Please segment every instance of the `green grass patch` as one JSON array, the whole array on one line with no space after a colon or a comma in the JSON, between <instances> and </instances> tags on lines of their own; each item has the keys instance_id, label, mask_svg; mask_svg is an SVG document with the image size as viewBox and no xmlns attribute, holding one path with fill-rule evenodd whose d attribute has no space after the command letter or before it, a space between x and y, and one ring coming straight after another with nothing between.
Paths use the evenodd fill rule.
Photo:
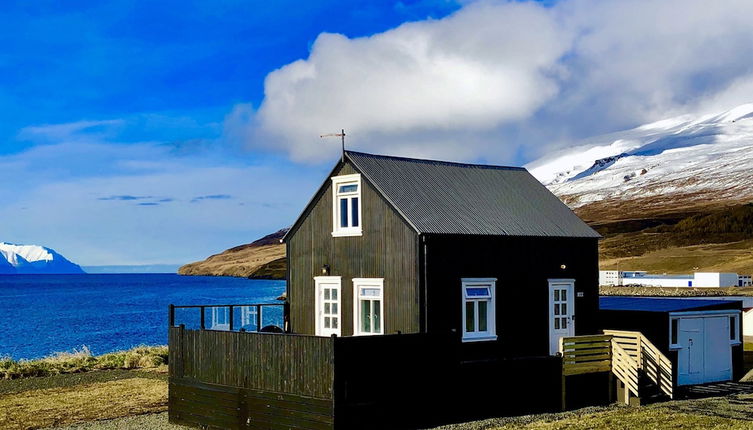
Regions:
<instances>
[{"instance_id":1,"label":"green grass patch","mask_svg":"<svg viewBox=\"0 0 753 430\"><path fill-rule=\"evenodd\" d=\"M140 346L129 350L116 352L98 356L94 356L87 347L71 352L65 352L57 353L45 358L33 360L13 360L9 358L0 358L0 379L15 379L77 373L103 369L149 369L158 368L167 364L168 360L168 346Z\"/></svg>"}]
</instances>

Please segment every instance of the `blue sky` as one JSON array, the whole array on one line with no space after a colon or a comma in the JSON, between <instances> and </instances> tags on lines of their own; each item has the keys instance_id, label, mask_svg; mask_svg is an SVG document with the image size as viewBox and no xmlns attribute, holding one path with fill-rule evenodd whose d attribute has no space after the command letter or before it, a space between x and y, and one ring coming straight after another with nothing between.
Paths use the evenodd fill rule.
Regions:
<instances>
[{"instance_id":1,"label":"blue sky","mask_svg":"<svg viewBox=\"0 0 753 430\"><path fill-rule=\"evenodd\" d=\"M3 179L0 189L0 240L47 245L84 265L185 263L254 239L292 223L337 156L338 143L319 140L318 134L346 128L350 147L371 152L522 165L550 151L589 137L677 114L729 108L753 98L751 28L744 18L750 2L729 2L717 7L698 1L636 2L594 1L537 2L406 0L392 1L215 1L4 2L0 17L0 173Z\"/></svg>"}]
</instances>

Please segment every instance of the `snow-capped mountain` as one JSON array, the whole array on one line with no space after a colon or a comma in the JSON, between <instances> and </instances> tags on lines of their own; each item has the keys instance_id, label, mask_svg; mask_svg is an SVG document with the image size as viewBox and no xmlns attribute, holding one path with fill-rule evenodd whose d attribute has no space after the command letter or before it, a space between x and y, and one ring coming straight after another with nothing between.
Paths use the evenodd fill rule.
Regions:
<instances>
[{"instance_id":1,"label":"snow-capped mountain","mask_svg":"<svg viewBox=\"0 0 753 430\"><path fill-rule=\"evenodd\" d=\"M85 273L81 268L50 248L34 245L20 245L3 242L0 242L0 274L78 274Z\"/></svg>"},{"instance_id":2,"label":"snow-capped mountain","mask_svg":"<svg viewBox=\"0 0 753 430\"><path fill-rule=\"evenodd\" d=\"M660 121L625 131L589 139L584 144L546 156L525 166L536 177L573 208L577 208L593 204L604 207L610 204L616 210L624 200L639 201L646 207L668 205L693 207L718 202L741 203L753 200L753 102L721 113L696 117L688 115Z\"/></svg>"}]
</instances>

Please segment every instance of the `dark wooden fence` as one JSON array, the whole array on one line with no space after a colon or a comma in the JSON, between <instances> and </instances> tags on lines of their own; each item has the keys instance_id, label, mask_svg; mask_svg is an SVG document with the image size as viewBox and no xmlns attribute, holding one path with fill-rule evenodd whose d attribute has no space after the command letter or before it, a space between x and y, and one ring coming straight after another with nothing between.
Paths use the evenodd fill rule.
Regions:
<instances>
[{"instance_id":1,"label":"dark wooden fence","mask_svg":"<svg viewBox=\"0 0 753 430\"><path fill-rule=\"evenodd\" d=\"M416 334L348 337L319 337L284 334L199 330L171 327L169 332L170 360L170 418L172 422L213 428L298 429L314 430L388 428L424 428L444 423L511 413L519 414L554 409L558 404L561 361L558 357L509 359L486 355L480 359L464 350L484 347L484 345L461 345L455 335Z\"/></svg>"},{"instance_id":2,"label":"dark wooden fence","mask_svg":"<svg viewBox=\"0 0 753 430\"><path fill-rule=\"evenodd\" d=\"M275 428L323 430L332 428L334 420L333 386L334 382L334 338L278 334L200 330L188 330L180 326L169 328L170 365L169 406L170 421L179 424L230 429L271 429Z\"/></svg>"},{"instance_id":3,"label":"dark wooden fence","mask_svg":"<svg viewBox=\"0 0 753 430\"><path fill-rule=\"evenodd\" d=\"M179 378L186 378L214 384L291 394L331 400L334 376L333 362L334 356L334 338L296 335L287 335L200 330L189 330L179 327L170 327L169 344L171 348L170 375Z\"/></svg>"}]
</instances>

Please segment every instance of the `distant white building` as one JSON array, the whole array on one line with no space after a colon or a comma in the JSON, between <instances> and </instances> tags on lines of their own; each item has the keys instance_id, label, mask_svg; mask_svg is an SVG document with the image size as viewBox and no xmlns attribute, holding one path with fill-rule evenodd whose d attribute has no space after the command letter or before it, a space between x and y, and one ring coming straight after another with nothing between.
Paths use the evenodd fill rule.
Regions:
<instances>
[{"instance_id":1,"label":"distant white building","mask_svg":"<svg viewBox=\"0 0 753 430\"><path fill-rule=\"evenodd\" d=\"M600 285L610 285L614 286L631 285L653 286L660 287L723 287L746 286L753 286L753 279L749 276L745 275L741 276L735 273L713 272L697 272L692 275L668 275L650 274L645 271L599 271L599 281Z\"/></svg>"}]
</instances>

